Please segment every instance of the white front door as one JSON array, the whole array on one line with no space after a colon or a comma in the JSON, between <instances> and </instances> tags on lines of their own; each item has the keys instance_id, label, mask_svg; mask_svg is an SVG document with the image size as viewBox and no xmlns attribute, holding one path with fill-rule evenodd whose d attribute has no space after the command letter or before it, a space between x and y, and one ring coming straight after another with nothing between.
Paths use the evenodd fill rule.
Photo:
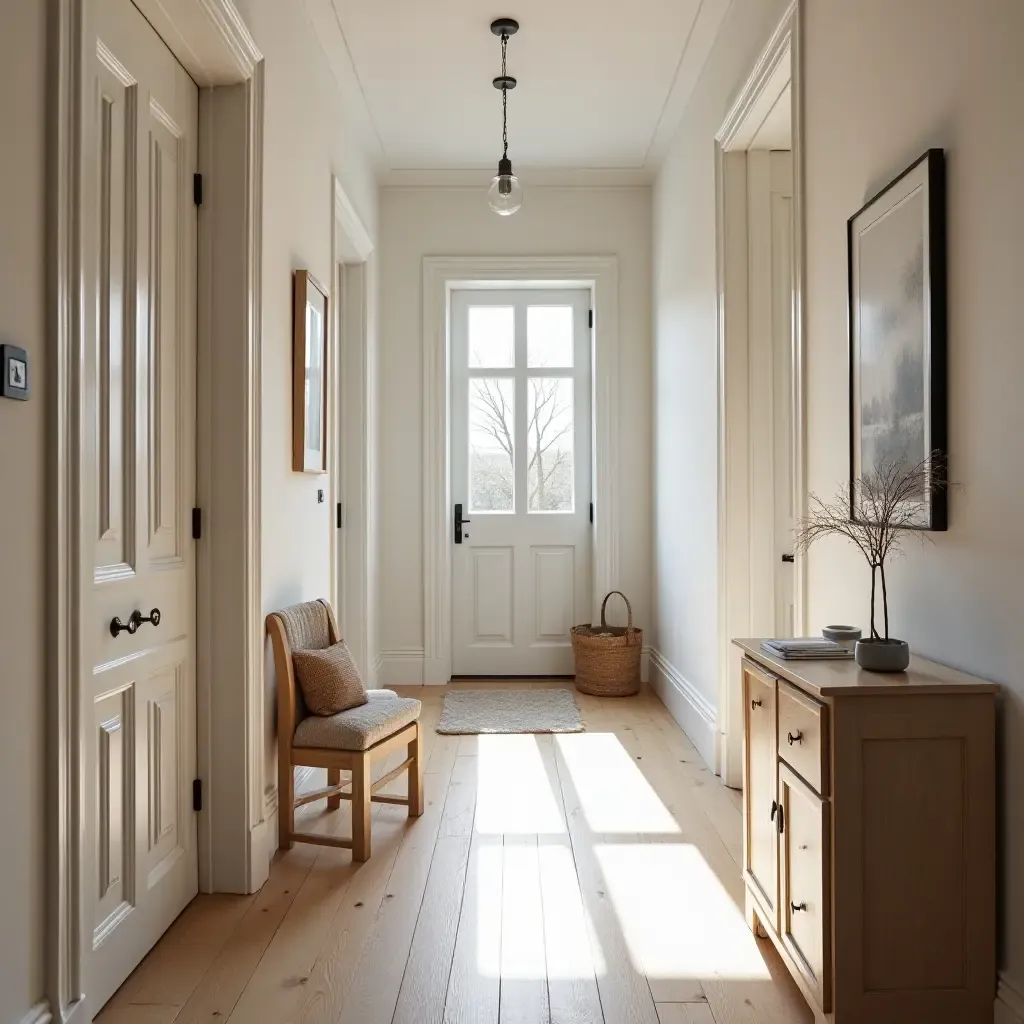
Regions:
<instances>
[{"instance_id":1,"label":"white front door","mask_svg":"<svg viewBox=\"0 0 1024 1024\"><path fill-rule=\"evenodd\" d=\"M83 560L81 640L85 661L81 743L85 800L83 937L89 1010L95 1014L197 892L196 816L191 805L196 763L195 656L195 563L190 521L195 492L196 209L193 200L198 118L198 89L130 0L97 0L89 50L84 196L87 315L82 417Z\"/></svg>"},{"instance_id":2,"label":"white front door","mask_svg":"<svg viewBox=\"0 0 1024 1024\"><path fill-rule=\"evenodd\" d=\"M453 637L452 674L456 676L572 675L571 625L591 618L591 343L589 290L464 290L453 291L451 298L451 488L453 507ZM457 507L468 522L459 532L454 522Z\"/></svg>"}]
</instances>

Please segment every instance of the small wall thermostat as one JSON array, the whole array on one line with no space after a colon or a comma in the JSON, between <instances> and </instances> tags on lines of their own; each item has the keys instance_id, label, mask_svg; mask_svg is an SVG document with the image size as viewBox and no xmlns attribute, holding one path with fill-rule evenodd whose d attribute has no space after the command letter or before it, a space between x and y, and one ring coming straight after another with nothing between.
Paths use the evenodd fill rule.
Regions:
<instances>
[{"instance_id":1,"label":"small wall thermostat","mask_svg":"<svg viewBox=\"0 0 1024 1024\"><path fill-rule=\"evenodd\" d=\"M28 360L26 351L19 347L8 345L0 345L0 370L2 374L0 381L0 393L4 397L19 400L27 400L29 396L28 367Z\"/></svg>"}]
</instances>

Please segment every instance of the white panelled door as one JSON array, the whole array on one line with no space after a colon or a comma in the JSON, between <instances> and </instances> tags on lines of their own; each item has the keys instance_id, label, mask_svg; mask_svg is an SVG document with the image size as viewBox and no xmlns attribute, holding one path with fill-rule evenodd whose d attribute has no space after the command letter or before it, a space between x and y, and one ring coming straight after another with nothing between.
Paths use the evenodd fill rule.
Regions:
<instances>
[{"instance_id":1,"label":"white panelled door","mask_svg":"<svg viewBox=\"0 0 1024 1024\"><path fill-rule=\"evenodd\" d=\"M588 325L590 290L465 290L454 290L451 297L451 481L453 529L453 676L572 675L570 627L591 617L591 332ZM466 523L460 528L455 521L459 512Z\"/></svg>"},{"instance_id":2,"label":"white panelled door","mask_svg":"<svg viewBox=\"0 0 1024 1024\"><path fill-rule=\"evenodd\" d=\"M87 998L95 1014L197 892L197 825L191 797L196 765L195 654L195 561L189 521L195 493L196 208L192 197L198 122L198 89L130 0L97 0L88 63L84 245L88 303L82 419L83 562L81 638L86 661L81 735L85 795L83 927ZM117 631L114 618L130 628Z\"/></svg>"}]
</instances>

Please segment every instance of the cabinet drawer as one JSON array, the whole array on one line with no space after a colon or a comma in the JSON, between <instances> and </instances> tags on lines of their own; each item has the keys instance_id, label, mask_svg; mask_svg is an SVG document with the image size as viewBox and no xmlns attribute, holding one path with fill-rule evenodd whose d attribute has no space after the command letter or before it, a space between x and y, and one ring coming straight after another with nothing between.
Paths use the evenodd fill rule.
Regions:
<instances>
[{"instance_id":1,"label":"cabinet drawer","mask_svg":"<svg viewBox=\"0 0 1024 1024\"><path fill-rule=\"evenodd\" d=\"M779 765L779 796L782 818L780 826L780 852L781 898L780 915L782 939L822 1010L827 1013L831 1010L832 990L831 962L830 849L830 804L815 793L785 765Z\"/></svg>"},{"instance_id":2,"label":"cabinet drawer","mask_svg":"<svg viewBox=\"0 0 1024 1024\"><path fill-rule=\"evenodd\" d=\"M786 682L780 681L778 689L778 716L779 756L807 781L812 788L822 795L828 795L829 788L828 733L828 709Z\"/></svg>"}]
</instances>

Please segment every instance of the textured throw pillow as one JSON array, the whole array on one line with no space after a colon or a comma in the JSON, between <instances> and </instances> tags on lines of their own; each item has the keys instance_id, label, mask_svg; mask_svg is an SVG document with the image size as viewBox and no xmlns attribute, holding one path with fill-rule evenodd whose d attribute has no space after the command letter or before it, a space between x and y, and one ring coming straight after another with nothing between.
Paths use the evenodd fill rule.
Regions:
<instances>
[{"instance_id":1,"label":"textured throw pillow","mask_svg":"<svg viewBox=\"0 0 1024 1024\"><path fill-rule=\"evenodd\" d=\"M293 666L308 710L316 715L327 716L368 703L366 690L346 645L343 641L326 648L293 652Z\"/></svg>"}]
</instances>

